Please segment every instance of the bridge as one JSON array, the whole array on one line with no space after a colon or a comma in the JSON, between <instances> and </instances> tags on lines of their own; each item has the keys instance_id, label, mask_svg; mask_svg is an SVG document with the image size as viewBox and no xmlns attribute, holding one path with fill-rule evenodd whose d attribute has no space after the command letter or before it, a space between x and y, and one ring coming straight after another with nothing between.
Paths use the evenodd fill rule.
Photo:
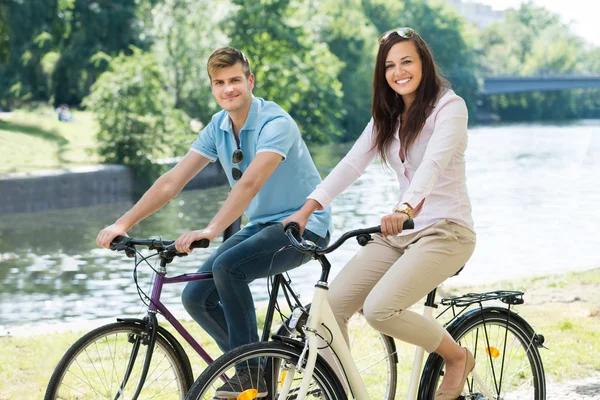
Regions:
<instances>
[{"instance_id":1,"label":"bridge","mask_svg":"<svg viewBox=\"0 0 600 400\"><path fill-rule=\"evenodd\" d=\"M483 94L489 95L515 93L522 92L563 90L600 88L600 76L536 76L531 77L485 77L484 80Z\"/></svg>"}]
</instances>

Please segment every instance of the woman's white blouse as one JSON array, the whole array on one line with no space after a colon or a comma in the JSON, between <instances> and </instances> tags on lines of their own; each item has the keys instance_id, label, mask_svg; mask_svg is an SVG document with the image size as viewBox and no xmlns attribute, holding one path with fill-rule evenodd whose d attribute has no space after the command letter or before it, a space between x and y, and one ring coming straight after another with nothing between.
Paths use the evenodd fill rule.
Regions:
<instances>
[{"instance_id":1,"label":"woman's white blouse","mask_svg":"<svg viewBox=\"0 0 600 400\"><path fill-rule=\"evenodd\" d=\"M470 201L466 185L465 154L468 139L467 134L468 113L464 100L449 89L439 99L418 137L409 150L405 162L401 161L399 154L401 145L397 132L386 153L389 165L396 173L400 191L397 203L390 208L390 213L404 202L415 208L425 199L420 213L414 218L415 230L420 230L442 220L451 220L474 231ZM366 168L377 155L377 149L373 147L375 134L372 119L349 152L326 178L307 198L317 200L324 208L328 206L332 200L363 174ZM402 233L415 232L411 230Z\"/></svg>"}]
</instances>

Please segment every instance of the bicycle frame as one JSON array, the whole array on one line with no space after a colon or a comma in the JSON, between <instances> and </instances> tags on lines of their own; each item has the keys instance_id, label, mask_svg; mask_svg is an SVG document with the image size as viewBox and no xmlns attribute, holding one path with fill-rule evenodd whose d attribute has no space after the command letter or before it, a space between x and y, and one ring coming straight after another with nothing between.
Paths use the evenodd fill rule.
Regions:
<instances>
[{"instance_id":1,"label":"bicycle frame","mask_svg":"<svg viewBox=\"0 0 600 400\"><path fill-rule=\"evenodd\" d=\"M210 356L160 300L164 285L177 283L192 282L210 279L213 279L213 273L195 273L187 274L171 277L166 277L167 270L166 266L173 260L161 256L160 266L158 270L155 274L150 301L148 308L148 318L147 318L150 334L149 346L147 347L145 364L142 371L136 392L133 398L136 399L143 387L152 356L156 336L158 321L157 323L156 313L162 314L166 319L208 365L214 361ZM262 341L268 340L270 334L279 287L283 287L284 291L287 291L296 302L299 302L298 297L281 273L274 278L271 290L271 294L268 305L265 323L263 328ZM127 382L129 378L130 369L133 365L137 356L137 349L131 354L130 364L121 385L122 388ZM225 383L229 379L226 375L221 378Z\"/></svg>"},{"instance_id":2,"label":"bicycle frame","mask_svg":"<svg viewBox=\"0 0 600 400\"><path fill-rule=\"evenodd\" d=\"M164 316L165 318L186 341L200 356L206 363L212 363L213 359L208 354L202 347L185 328L160 300L163 286L167 284L177 283L190 282L212 279L212 273L196 273L177 276L170 278L165 277L166 268L161 266L160 273L156 274L156 278L152 289L151 300L147 312L156 314L158 312Z\"/></svg>"},{"instance_id":3,"label":"bicycle frame","mask_svg":"<svg viewBox=\"0 0 600 400\"><path fill-rule=\"evenodd\" d=\"M320 281L316 285L305 331L307 338L303 355L308 351L304 373L304 377L297 395L296 399L304 399L308 391L318 352L318 343L317 332L322 332L321 325L325 325L330 332L331 338L339 338L332 341L330 345L340 363L345 376L341 377L346 380L353 399L364 400L371 399L352 357L350 350L344 340L338 340L343 337L327 298L327 283ZM415 400L422 369L425 351L422 347L416 346L414 361L406 400ZM433 316L435 290L428 295L423 315L427 318L438 323ZM493 399L491 393L475 371L470 373L488 398ZM290 386L294 374L287 374L283 386L284 390ZM282 392L279 398L286 398L288 393Z\"/></svg>"}]
</instances>

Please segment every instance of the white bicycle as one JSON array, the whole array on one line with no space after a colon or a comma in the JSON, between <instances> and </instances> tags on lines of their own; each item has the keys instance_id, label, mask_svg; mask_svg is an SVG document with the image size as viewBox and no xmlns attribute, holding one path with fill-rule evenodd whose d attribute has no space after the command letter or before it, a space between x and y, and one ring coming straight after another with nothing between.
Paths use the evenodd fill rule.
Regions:
<instances>
[{"instance_id":1,"label":"white bicycle","mask_svg":"<svg viewBox=\"0 0 600 400\"><path fill-rule=\"evenodd\" d=\"M218 388L239 368L254 366L255 375L248 380L237 398L243 400L258 398L275 399L378 399L390 400L394 398L396 382L395 365L393 373L379 374L375 391L368 381L369 371L383 365L385 370L389 371L390 360L397 360L394 347L389 347L386 355L374 349L373 365L359 369L341 333L327 299L328 280L330 264L324 255L336 249L349 238L355 237L363 247L371 240L371 234L380 233L380 227L349 231L327 248L321 248L300 238L297 225L290 224L284 228L291 243L297 250L311 254L322 266L322 273L317 283L310 308L295 310L289 327L299 333L296 338L274 336L272 341L249 344L230 351L213 362L194 383L186 399L214 399ZM464 388L462 399L470 400L545 400L546 395L544 371L538 348L543 346L544 336L536 333L526 321L510 308L523 302L523 292L511 291L496 291L484 293L473 293L440 300L446 307L437 317L451 311L453 316L445 325L448 332L460 345L470 349L476 360L476 365ZM443 359L435 354L430 354L423 368L424 350L417 347L407 395L408 400L433 400L444 373ZM434 321L433 312L438 306L435 301L436 288L427 297L423 314ZM328 364L319 352L333 351L335 365ZM483 302L498 300L508 306L483 306ZM372 343L362 343L368 354ZM412 228L412 221L407 221L404 229Z\"/></svg>"}]
</instances>

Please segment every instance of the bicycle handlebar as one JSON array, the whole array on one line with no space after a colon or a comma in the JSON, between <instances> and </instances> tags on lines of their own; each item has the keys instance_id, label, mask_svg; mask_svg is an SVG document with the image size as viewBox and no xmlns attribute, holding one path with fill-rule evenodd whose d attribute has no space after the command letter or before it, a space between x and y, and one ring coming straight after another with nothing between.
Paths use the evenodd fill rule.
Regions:
<instances>
[{"instance_id":1,"label":"bicycle handlebar","mask_svg":"<svg viewBox=\"0 0 600 400\"><path fill-rule=\"evenodd\" d=\"M175 241L173 240L147 239L138 239L125 236L116 236L110 244L110 249L116 251L125 251L128 257L133 257L135 253L134 247L138 245L147 246L150 250L169 251L176 252L176 255L185 255L188 253L183 253L177 252L174 245ZM192 243L190 247L191 249L200 248L206 248L210 245L210 241L207 239L201 239Z\"/></svg>"},{"instance_id":2,"label":"bicycle handlebar","mask_svg":"<svg viewBox=\"0 0 600 400\"><path fill-rule=\"evenodd\" d=\"M313 243L305 241L300 234L300 226L295 222L291 222L285 225L284 230L291 243L298 251L319 255L327 254L333 251L342 245L347 240L353 237L357 237L358 242L362 246L366 245L371 239L370 234L381 233L381 226L377 226L373 227L349 231L345 233L335 242L330 246L325 248L321 248ZM411 219L404 222L403 229L414 229L414 221Z\"/></svg>"}]
</instances>

